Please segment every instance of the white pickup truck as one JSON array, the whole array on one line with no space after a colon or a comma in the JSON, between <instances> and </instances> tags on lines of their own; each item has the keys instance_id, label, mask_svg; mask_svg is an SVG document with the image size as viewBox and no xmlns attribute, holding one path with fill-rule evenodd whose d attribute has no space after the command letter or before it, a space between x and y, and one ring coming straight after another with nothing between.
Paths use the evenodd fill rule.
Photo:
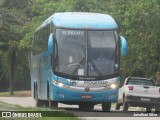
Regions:
<instances>
[{"instance_id":1,"label":"white pickup truck","mask_svg":"<svg viewBox=\"0 0 160 120\"><path fill-rule=\"evenodd\" d=\"M151 108L155 108L155 111L158 112L160 111L160 87L157 87L153 79L144 78L134 77L128 77L127 79L126 77L124 84L119 90L119 94L118 101L116 105L116 110L119 110L121 105L122 105L123 111L128 111L128 109L130 106L135 107L145 107L147 112L149 112L153 109Z\"/></svg>"}]
</instances>

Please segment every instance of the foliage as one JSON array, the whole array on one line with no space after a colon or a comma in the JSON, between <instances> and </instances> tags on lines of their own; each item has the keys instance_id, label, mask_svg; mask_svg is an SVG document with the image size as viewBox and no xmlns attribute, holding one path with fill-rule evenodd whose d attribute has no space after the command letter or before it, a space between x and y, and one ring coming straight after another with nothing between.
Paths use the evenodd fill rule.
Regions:
<instances>
[{"instance_id":1,"label":"foliage","mask_svg":"<svg viewBox=\"0 0 160 120\"><path fill-rule=\"evenodd\" d=\"M121 63L122 77L123 79L128 76L152 77L159 80L160 64L160 57L159 53L160 45L160 36L159 32L160 24L159 20L160 18L160 2L157 0L106 0L57 0L26 0L22 2L22 0L12 0L14 1L6 0L1 0L0 5L1 5L0 10L0 49L4 53L0 52L1 59L3 57L6 61L1 60L0 66L7 77L8 73L6 67L8 67L7 60L7 55L9 55L9 50L13 50L10 48L16 48L16 54L18 54L19 63L15 72L15 78L17 83L22 84L26 83L30 79L28 71L23 77L25 70L29 71L27 59L28 52L32 46L31 47L31 42L33 34L35 30L43 21L56 12L97 12L101 13L110 14L116 21L119 27L120 33L122 35L127 39L128 45L128 53L127 57L121 59ZM10 26L19 24L23 27L19 27L18 30ZM0 70L0 78L2 72ZM26 82L19 82L24 81Z\"/></svg>"},{"instance_id":2,"label":"foliage","mask_svg":"<svg viewBox=\"0 0 160 120\"><path fill-rule=\"evenodd\" d=\"M13 93L14 78L17 64L18 47L17 47L22 36L20 31L19 30L19 29L24 22L25 15L21 13L18 9L13 8L14 9L10 9L11 7L6 6L6 4L5 4L7 0L4 0L0 2L0 14L1 12L0 19L0 51L2 51L0 55L1 57L0 61L1 65L1 70L0 72L1 78L5 79L9 84L10 82L10 91L12 95ZM7 85L3 84L2 83L2 87L4 87Z\"/></svg>"},{"instance_id":3,"label":"foliage","mask_svg":"<svg viewBox=\"0 0 160 120\"><path fill-rule=\"evenodd\" d=\"M137 1L130 1L130 3L127 3L126 9L123 16L125 16L125 17L122 23L122 29L121 27L123 34L127 37L128 43L129 53L126 59L123 59L122 63L122 67L125 73L125 77L129 75L135 76L148 77L154 77L156 73L156 72L160 70L159 63L160 65L160 59L158 51L160 47L159 34L158 35L159 31L160 24L158 20L159 20L159 6L156 1L148 1L141 0Z\"/></svg>"}]
</instances>

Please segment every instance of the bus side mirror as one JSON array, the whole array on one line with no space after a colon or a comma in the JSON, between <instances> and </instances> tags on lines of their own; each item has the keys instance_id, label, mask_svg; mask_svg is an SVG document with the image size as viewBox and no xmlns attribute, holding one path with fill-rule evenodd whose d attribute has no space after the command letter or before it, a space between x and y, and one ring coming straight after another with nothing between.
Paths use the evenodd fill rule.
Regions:
<instances>
[{"instance_id":1,"label":"bus side mirror","mask_svg":"<svg viewBox=\"0 0 160 120\"><path fill-rule=\"evenodd\" d=\"M53 54L54 50L54 37L53 33L51 33L48 40L48 52L51 54Z\"/></svg>"},{"instance_id":2,"label":"bus side mirror","mask_svg":"<svg viewBox=\"0 0 160 120\"><path fill-rule=\"evenodd\" d=\"M127 54L127 44L126 39L122 36L120 36L121 44L121 53L122 57L126 56Z\"/></svg>"}]
</instances>

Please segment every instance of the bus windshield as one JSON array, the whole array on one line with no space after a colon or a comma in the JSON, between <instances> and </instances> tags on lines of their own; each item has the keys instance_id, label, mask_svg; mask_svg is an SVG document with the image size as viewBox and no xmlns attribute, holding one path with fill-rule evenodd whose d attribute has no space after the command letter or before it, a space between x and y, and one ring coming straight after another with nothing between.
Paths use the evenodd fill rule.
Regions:
<instances>
[{"instance_id":1,"label":"bus windshield","mask_svg":"<svg viewBox=\"0 0 160 120\"><path fill-rule=\"evenodd\" d=\"M61 29L57 29L56 32L57 47L58 49L56 59L56 64L55 71L64 74L72 76L95 76L95 77L99 76L103 76L113 74L115 71L115 65L117 61L118 60L115 60L117 53L117 47L118 45L116 44L118 39L117 31L104 31L96 30L98 31L92 30L94 31L88 30L81 30Z\"/></svg>"}]
</instances>

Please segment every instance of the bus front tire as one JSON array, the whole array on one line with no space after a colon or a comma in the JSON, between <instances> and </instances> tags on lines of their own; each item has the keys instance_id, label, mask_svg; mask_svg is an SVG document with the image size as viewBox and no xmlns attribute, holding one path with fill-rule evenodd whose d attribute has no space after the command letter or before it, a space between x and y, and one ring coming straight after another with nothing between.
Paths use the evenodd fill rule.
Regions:
<instances>
[{"instance_id":1,"label":"bus front tire","mask_svg":"<svg viewBox=\"0 0 160 120\"><path fill-rule=\"evenodd\" d=\"M53 107L54 108L58 108L58 102L53 101L49 100L49 107L52 108Z\"/></svg>"},{"instance_id":2,"label":"bus front tire","mask_svg":"<svg viewBox=\"0 0 160 120\"><path fill-rule=\"evenodd\" d=\"M111 102L105 102L103 103L102 104L102 111L104 111L109 112L111 108Z\"/></svg>"}]
</instances>

